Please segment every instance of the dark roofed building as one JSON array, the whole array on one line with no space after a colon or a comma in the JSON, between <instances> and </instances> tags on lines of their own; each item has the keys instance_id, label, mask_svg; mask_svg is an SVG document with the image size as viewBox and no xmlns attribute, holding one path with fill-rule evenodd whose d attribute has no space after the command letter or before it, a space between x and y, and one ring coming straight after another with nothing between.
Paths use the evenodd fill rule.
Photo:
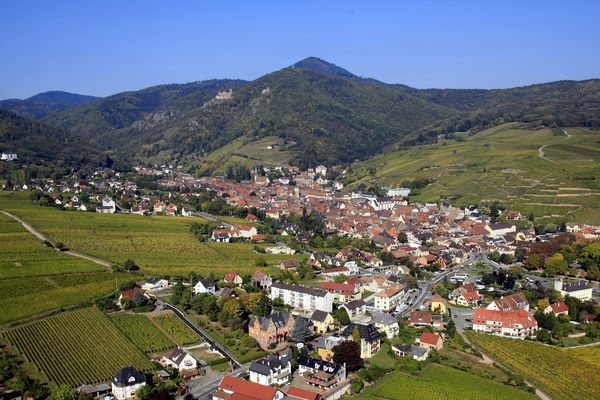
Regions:
<instances>
[{"instance_id":1,"label":"dark roofed building","mask_svg":"<svg viewBox=\"0 0 600 400\"><path fill-rule=\"evenodd\" d=\"M121 368L113 378L111 382L112 394L119 400L123 400L134 397L138 389L146 384L146 379L145 374L131 365L130 367Z\"/></svg>"},{"instance_id":2,"label":"dark roofed building","mask_svg":"<svg viewBox=\"0 0 600 400\"><path fill-rule=\"evenodd\" d=\"M380 334L373 324L364 324L350 323L342 332L340 335L348 340L352 340L355 327L357 328L361 339L361 358L370 358L379 351L381 334Z\"/></svg>"},{"instance_id":3,"label":"dark roofed building","mask_svg":"<svg viewBox=\"0 0 600 400\"><path fill-rule=\"evenodd\" d=\"M287 337L292 331L294 324L294 318L288 311L273 311L269 317L251 316L248 327L248 334L257 341L259 346L263 349L267 349L271 346L285 341Z\"/></svg>"}]
</instances>

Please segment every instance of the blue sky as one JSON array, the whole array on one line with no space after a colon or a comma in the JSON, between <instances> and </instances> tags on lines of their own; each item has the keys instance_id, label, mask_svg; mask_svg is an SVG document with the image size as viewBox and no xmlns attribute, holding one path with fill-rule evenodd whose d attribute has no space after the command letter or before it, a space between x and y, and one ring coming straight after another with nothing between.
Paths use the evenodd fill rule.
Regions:
<instances>
[{"instance_id":1,"label":"blue sky","mask_svg":"<svg viewBox=\"0 0 600 400\"><path fill-rule=\"evenodd\" d=\"M317 56L341 66L358 75L419 87L488 88L509 87L553 80L600 78L600 1L347 1L110 1L60 1L3 0L0 17L0 98L22 98L47 90L62 90L101 96L163 83L179 83L216 78L254 79L266 73L282 68L308 56Z\"/></svg>"}]
</instances>

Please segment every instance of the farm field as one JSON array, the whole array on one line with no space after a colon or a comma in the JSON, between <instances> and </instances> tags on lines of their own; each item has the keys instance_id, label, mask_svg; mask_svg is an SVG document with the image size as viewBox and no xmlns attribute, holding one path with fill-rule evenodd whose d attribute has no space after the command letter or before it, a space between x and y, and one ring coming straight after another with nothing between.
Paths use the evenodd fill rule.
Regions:
<instances>
[{"instance_id":1,"label":"farm field","mask_svg":"<svg viewBox=\"0 0 600 400\"><path fill-rule=\"evenodd\" d=\"M357 397L361 399L372 400L410 400L414 399L433 400L468 400L491 399L499 400L536 399L536 396L525 391L483 378L469 374L453 368L433 364L428 366L417 376L410 375L402 372L394 372L384 377L374 385L367 388Z\"/></svg>"},{"instance_id":2,"label":"farm field","mask_svg":"<svg viewBox=\"0 0 600 400\"><path fill-rule=\"evenodd\" d=\"M571 356L578 358L590 364L600 367L600 345L592 346L581 347L569 349L564 349L565 352Z\"/></svg>"},{"instance_id":3,"label":"farm field","mask_svg":"<svg viewBox=\"0 0 600 400\"><path fill-rule=\"evenodd\" d=\"M107 294L115 289L115 285L119 285L139 278L139 276L121 273L103 272L72 274L4 279L0 280L0 300L4 305L0 314L0 324L4 324L50 311L77 305L90 301Z\"/></svg>"},{"instance_id":4,"label":"farm field","mask_svg":"<svg viewBox=\"0 0 600 400\"><path fill-rule=\"evenodd\" d=\"M103 267L89 261L69 256L46 246L23 228L21 224L5 215L0 213L0 257L0 279L11 278L86 272L103 271Z\"/></svg>"},{"instance_id":5,"label":"farm field","mask_svg":"<svg viewBox=\"0 0 600 400\"><path fill-rule=\"evenodd\" d=\"M530 381L555 399L597 399L600 395L600 388L597 380L600 375L600 367L584 360L581 355L569 354L570 350L555 348L535 343L498 337L489 335L469 333L468 335L473 344L490 356Z\"/></svg>"},{"instance_id":6,"label":"farm field","mask_svg":"<svg viewBox=\"0 0 600 400\"><path fill-rule=\"evenodd\" d=\"M383 185L399 186L405 181L422 178L431 179L433 183L419 190L419 194L413 197L413 201L436 201L447 199L460 206L498 200L509 209L516 209L527 215L532 212L539 222L570 221L600 223L600 153L599 132L581 128L527 130L518 128L518 124L508 124L469 136L463 134L463 141L441 139L437 144L420 146L374 157L368 161L353 163L349 178L354 185L374 178Z\"/></svg>"},{"instance_id":7,"label":"farm field","mask_svg":"<svg viewBox=\"0 0 600 400\"><path fill-rule=\"evenodd\" d=\"M223 275L233 269L242 274L253 272L258 258L274 264L294 256L259 254L253 251L253 243L224 243L200 242L187 230L190 222L205 222L203 218L163 217L159 216L147 217L134 215L60 211L51 207L41 207L31 203L29 193L3 192L0 195L0 208L18 215L55 241L63 242L67 246L82 253L94 256L116 263L122 263L131 257L146 272L153 274L185 275L193 271L204 276L211 272L217 275Z\"/></svg>"},{"instance_id":8,"label":"farm field","mask_svg":"<svg viewBox=\"0 0 600 400\"><path fill-rule=\"evenodd\" d=\"M170 339L145 315L125 314L116 314L109 317L120 331L140 349L143 353L150 353L164 351L171 349L175 347L175 343Z\"/></svg>"},{"instance_id":9,"label":"farm field","mask_svg":"<svg viewBox=\"0 0 600 400\"><path fill-rule=\"evenodd\" d=\"M46 380L56 385L65 384L75 387L82 384L105 382L111 379L115 372L124 366L133 365L143 370L151 370L153 365L135 346L126 339L102 312L95 308L89 308L64 313L4 331L0 335L23 356L27 363L34 364L42 380Z\"/></svg>"},{"instance_id":10,"label":"farm field","mask_svg":"<svg viewBox=\"0 0 600 400\"><path fill-rule=\"evenodd\" d=\"M202 339L197 336L187 325L171 312L167 312L163 314L151 317L153 321L165 331L179 345L183 346L202 342Z\"/></svg>"}]
</instances>

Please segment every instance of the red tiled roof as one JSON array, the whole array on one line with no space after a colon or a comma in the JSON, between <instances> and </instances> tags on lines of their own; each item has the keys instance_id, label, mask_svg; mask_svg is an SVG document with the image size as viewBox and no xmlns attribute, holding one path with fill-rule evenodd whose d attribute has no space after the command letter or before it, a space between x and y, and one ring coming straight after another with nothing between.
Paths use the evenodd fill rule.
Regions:
<instances>
[{"instance_id":1,"label":"red tiled roof","mask_svg":"<svg viewBox=\"0 0 600 400\"><path fill-rule=\"evenodd\" d=\"M430 332L423 332L420 337L419 341L426 344L433 345L433 346L437 345L439 340L442 338L438 335Z\"/></svg>"},{"instance_id":2,"label":"red tiled roof","mask_svg":"<svg viewBox=\"0 0 600 400\"><path fill-rule=\"evenodd\" d=\"M551 307L553 312L556 313L568 312L570 310L565 302L559 302L557 303L551 304L550 307Z\"/></svg>"},{"instance_id":3,"label":"red tiled roof","mask_svg":"<svg viewBox=\"0 0 600 400\"><path fill-rule=\"evenodd\" d=\"M224 281L228 282L232 282L235 278L238 275L236 271L231 271L224 277Z\"/></svg>"},{"instance_id":4,"label":"red tiled roof","mask_svg":"<svg viewBox=\"0 0 600 400\"><path fill-rule=\"evenodd\" d=\"M531 328L537 326L537 322L527 311L520 309L513 311L499 311L480 308L475 310L473 320L473 324L485 325L489 322L499 322L503 327L512 328L516 327L516 325L520 325L525 329Z\"/></svg>"},{"instance_id":5,"label":"red tiled roof","mask_svg":"<svg viewBox=\"0 0 600 400\"><path fill-rule=\"evenodd\" d=\"M277 389L267 386L237 378L225 376L221 381L218 387L220 390L232 392L231 399L247 399L268 400L272 400L275 396L277 392Z\"/></svg>"},{"instance_id":6,"label":"red tiled roof","mask_svg":"<svg viewBox=\"0 0 600 400\"><path fill-rule=\"evenodd\" d=\"M353 295L355 292L355 286L351 284L344 283L324 282L320 282L320 287L325 290L329 292L333 292L340 293L346 295Z\"/></svg>"},{"instance_id":7,"label":"red tiled roof","mask_svg":"<svg viewBox=\"0 0 600 400\"><path fill-rule=\"evenodd\" d=\"M409 323L415 324L419 323L430 324L432 323L432 317L431 313L426 313L418 311L413 311L415 312L411 312L409 319Z\"/></svg>"},{"instance_id":8,"label":"red tiled roof","mask_svg":"<svg viewBox=\"0 0 600 400\"><path fill-rule=\"evenodd\" d=\"M324 269L321 271L323 275L324 274L339 272L347 272L349 271L347 267L333 267L335 268L330 268Z\"/></svg>"},{"instance_id":9,"label":"red tiled roof","mask_svg":"<svg viewBox=\"0 0 600 400\"><path fill-rule=\"evenodd\" d=\"M521 292L515 293L505 297L501 297L501 298L494 301L499 310L504 311L508 311L526 308L529 304L523 294Z\"/></svg>"},{"instance_id":10,"label":"red tiled roof","mask_svg":"<svg viewBox=\"0 0 600 400\"><path fill-rule=\"evenodd\" d=\"M319 398L319 394L314 392L295 387L290 387L287 393L288 396L291 396L299 398L306 400L316 400Z\"/></svg>"}]
</instances>

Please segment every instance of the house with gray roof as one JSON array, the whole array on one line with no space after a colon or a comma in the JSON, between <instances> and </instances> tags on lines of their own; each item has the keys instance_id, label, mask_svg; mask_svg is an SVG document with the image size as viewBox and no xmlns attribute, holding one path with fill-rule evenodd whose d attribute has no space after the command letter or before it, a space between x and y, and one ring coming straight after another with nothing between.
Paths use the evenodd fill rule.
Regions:
<instances>
[{"instance_id":1,"label":"house with gray roof","mask_svg":"<svg viewBox=\"0 0 600 400\"><path fill-rule=\"evenodd\" d=\"M361 341L360 345L361 349L361 358L370 358L378 352L380 348L381 335L373 324L360 324L352 322L341 332L340 336L345 338L348 340L353 340L353 335L355 328L358 330Z\"/></svg>"},{"instance_id":2,"label":"house with gray roof","mask_svg":"<svg viewBox=\"0 0 600 400\"><path fill-rule=\"evenodd\" d=\"M291 375L291 363L288 356L280 356L276 354L271 354L268 357L253 361L249 368L249 377L250 381L264 385L271 386L273 385L280 386L284 385L288 383Z\"/></svg>"}]
</instances>

